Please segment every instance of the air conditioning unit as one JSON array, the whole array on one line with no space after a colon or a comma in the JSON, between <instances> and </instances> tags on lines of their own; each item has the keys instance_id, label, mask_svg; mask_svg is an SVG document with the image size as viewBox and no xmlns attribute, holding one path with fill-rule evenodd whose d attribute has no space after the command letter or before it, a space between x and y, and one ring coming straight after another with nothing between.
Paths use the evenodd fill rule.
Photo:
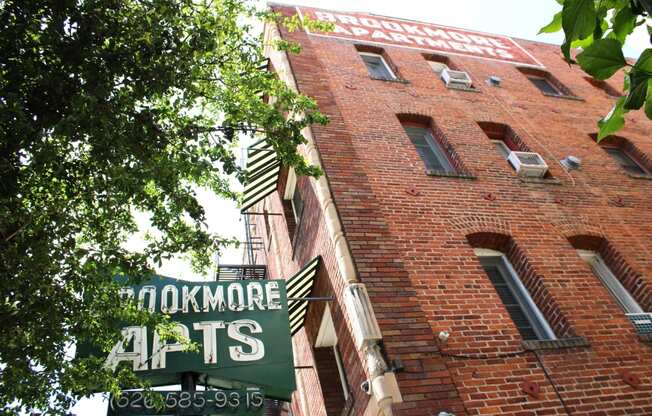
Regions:
<instances>
[{"instance_id":1,"label":"air conditioning unit","mask_svg":"<svg viewBox=\"0 0 652 416\"><path fill-rule=\"evenodd\" d=\"M652 334L652 313L631 313L626 315L630 320L636 329L639 334Z\"/></svg>"},{"instance_id":2,"label":"air conditioning unit","mask_svg":"<svg viewBox=\"0 0 652 416\"><path fill-rule=\"evenodd\" d=\"M441 78L447 86L452 87L471 88L472 84L472 81L467 72L448 69L443 69L441 72Z\"/></svg>"},{"instance_id":3,"label":"air conditioning unit","mask_svg":"<svg viewBox=\"0 0 652 416\"><path fill-rule=\"evenodd\" d=\"M538 153L529 152L511 151L507 159L516 170L519 176L541 178L547 173L548 167L544 160Z\"/></svg>"}]
</instances>

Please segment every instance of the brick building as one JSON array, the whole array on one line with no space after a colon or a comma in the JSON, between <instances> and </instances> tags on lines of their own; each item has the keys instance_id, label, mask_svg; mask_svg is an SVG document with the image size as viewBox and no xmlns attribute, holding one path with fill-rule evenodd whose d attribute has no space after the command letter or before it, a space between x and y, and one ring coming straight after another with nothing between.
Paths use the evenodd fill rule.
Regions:
<instances>
[{"instance_id":1,"label":"brick building","mask_svg":"<svg viewBox=\"0 0 652 416\"><path fill-rule=\"evenodd\" d=\"M391 18L277 5L272 7L285 14L299 13L335 23L334 33L314 34L266 25L267 41L280 38L300 43L303 52L294 56L269 49L270 64L279 77L305 94L314 97L331 123L304 131L309 143L300 148L308 160L325 171L321 178L298 177L280 166L270 192L253 199L249 208L250 232L260 240L258 261L267 265L271 277L291 276L316 257L321 256L311 297L333 297L333 301L310 301L304 324L293 336L298 388L291 406L293 415L567 415L652 415L652 328L645 322L652 305L652 125L641 112L631 114L619 136L595 143L596 122L613 104L623 80L622 73L603 83L564 63L558 46ZM367 379L369 394L361 387Z\"/></svg>"}]
</instances>

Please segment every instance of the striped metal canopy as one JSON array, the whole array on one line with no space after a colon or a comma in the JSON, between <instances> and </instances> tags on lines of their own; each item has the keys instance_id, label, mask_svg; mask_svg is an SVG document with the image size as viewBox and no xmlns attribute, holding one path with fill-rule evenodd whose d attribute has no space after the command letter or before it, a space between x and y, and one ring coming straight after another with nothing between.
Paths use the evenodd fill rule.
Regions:
<instances>
[{"instance_id":1,"label":"striped metal canopy","mask_svg":"<svg viewBox=\"0 0 652 416\"><path fill-rule=\"evenodd\" d=\"M307 298L311 293L313 288L316 275L322 258L319 256L312 260L298 272L286 282L287 294L288 299ZM293 335L303 327L309 304L309 300L288 300L289 319L291 334Z\"/></svg>"},{"instance_id":2,"label":"striped metal canopy","mask_svg":"<svg viewBox=\"0 0 652 416\"><path fill-rule=\"evenodd\" d=\"M266 138L255 143L248 148L246 169L249 175L247 184L245 186L241 210L244 215L246 210L260 201L270 194L276 191L280 172L280 162L275 151Z\"/></svg>"}]
</instances>

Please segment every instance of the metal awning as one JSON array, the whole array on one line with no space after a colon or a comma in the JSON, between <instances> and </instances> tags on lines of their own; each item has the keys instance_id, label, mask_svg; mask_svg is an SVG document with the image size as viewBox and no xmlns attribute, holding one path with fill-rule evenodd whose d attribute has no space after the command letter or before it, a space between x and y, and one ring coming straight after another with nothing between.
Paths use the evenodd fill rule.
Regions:
<instances>
[{"instance_id":1,"label":"metal awning","mask_svg":"<svg viewBox=\"0 0 652 416\"><path fill-rule=\"evenodd\" d=\"M245 186L241 210L241 213L246 214L246 210L260 201L270 194L276 191L280 172L280 162L274 149L266 138L255 143L248 148L246 169L248 173L248 181Z\"/></svg>"},{"instance_id":2,"label":"metal awning","mask_svg":"<svg viewBox=\"0 0 652 416\"><path fill-rule=\"evenodd\" d=\"M303 327L309 304L309 297L313 288L316 275L322 258L319 256L312 260L291 278L287 280L286 284L288 301L289 318L291 334L293 335Z\"/></svg>"}]
</instances>

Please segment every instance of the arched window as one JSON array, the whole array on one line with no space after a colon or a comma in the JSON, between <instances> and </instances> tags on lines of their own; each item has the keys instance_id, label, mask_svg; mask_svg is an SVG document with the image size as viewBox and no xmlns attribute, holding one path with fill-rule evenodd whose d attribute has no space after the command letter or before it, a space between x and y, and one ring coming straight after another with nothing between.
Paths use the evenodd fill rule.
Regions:
<instances>
[{"instance_id":1,"label":"arched window","mask_svg":"<svg viewBox=\"0 0 652 416\"><path fill-rule=\"evenodd\" d=\"M474 251L516 327L524 340L544 340L557 339L554 332L528 292L508 258L502 252L490 249L476 248Z\"/></svg>"}]
</instances>

